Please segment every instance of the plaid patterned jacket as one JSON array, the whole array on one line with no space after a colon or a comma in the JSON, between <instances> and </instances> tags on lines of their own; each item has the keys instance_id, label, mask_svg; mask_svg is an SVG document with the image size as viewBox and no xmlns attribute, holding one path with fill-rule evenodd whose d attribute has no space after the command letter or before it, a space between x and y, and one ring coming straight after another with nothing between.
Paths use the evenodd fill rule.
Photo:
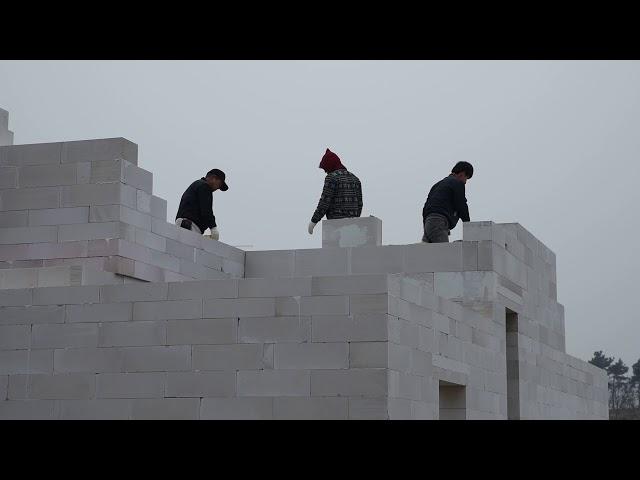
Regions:
<instances>
[{"instance_id":1,"label":"plaid patterned jacket","mask_svg":"<svg viewBox=\"0 0 640 480\"><path fill-rule=\"evenodd\" d=\"M317 208L314 213L311 222L317 223L326 215L327 219L334 219L356 217L360 217L363 205L361 185L360 181L353 173L349 172L345 169L340 169L327 174L325 181L323 190Z\"/></svg>"}]
</instances>

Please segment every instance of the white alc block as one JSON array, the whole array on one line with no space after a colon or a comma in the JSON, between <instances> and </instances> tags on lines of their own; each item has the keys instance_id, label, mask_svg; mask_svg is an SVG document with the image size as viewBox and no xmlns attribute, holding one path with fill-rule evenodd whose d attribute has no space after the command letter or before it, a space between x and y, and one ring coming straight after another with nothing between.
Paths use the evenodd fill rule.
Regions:
<instances>
[{"instance_id":1,"label":"white alc block","mask_svg":"<svg viewBox=\"0 0 640 480\"><path fill-rule=\"evenodd\" d=\"M322 248L337 247L341 247L378 246L382 244L382 222L379 218L372 216L366 217L350 218L331 220L324 220L322 223Z\"/></svg>"}]
</instances>

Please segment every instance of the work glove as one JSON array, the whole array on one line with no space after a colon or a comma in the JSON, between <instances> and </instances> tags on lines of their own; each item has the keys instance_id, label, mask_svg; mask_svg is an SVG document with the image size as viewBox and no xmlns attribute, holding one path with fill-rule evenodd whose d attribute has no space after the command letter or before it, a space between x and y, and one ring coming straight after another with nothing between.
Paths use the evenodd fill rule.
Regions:
<instances>
[{"instance_id":1,"label":"work glove","mask_svg":"<svg viewBox=\"0 0 640 480\"><path fill-rule=\"evenodd\" d=\"M313 231L316 225L316 223L312 222L310 222L308 226L308 232L310 235L313 234Z\"/></svg>"},{"instance_id":2,"label":"work glove","mask_svg":"<svg viewBox=\"0 0 640 480\"><path fill-rule=\"evenodd\" d=\"M217 228L218 227L215 227L211 228L211 233L210 237L215 240L218 240L219 238L219 232Z\"/></svg>"}]
</instances>

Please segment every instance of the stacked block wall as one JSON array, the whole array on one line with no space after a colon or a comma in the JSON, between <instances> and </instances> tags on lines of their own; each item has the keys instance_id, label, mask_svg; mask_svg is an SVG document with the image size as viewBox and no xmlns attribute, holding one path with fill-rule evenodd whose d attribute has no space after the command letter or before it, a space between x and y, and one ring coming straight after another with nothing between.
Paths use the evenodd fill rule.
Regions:
<instances>
[{"instance_id":1,"label":"stacked block wall","mask_svg":"<svg viewBox=\"0 0 640 480\"><path fill-rule=\"evenodd\" d=\"M504 307L492 302L480 314L434 294L430 282L402 275L364 275L360 276L301 277L286 279L249 279L73 287L0 290L0 418L219 418L414 419L438 419L439 381L466 386L466 419L502 419L507 417ZM580 388L560 399L549 399L549 409L538 413L563 418L603 418L588 390L594 388L593 379L583 376L576 380ZM580 362L574 363L564 354L555 358L585 374ZM552 410L553 403L562 401L565 409Z\"/></svg>"},{"instance_id":2,"label":"stacked block wall","mask_svg":"<svg viewBox=\"0 0 640 480\"><path fill-rule=\"evenodd\" d=\"M388 418L387 395L390 378L387 368L388 304L386 275L357 278L301 278L282 280L249 279L9 290L0 290L0 418L184 418L188 419L249 418Z\"/></svg>"},{"instance_id":3,"label":"stacked block wall","mask_svg":"<svg viewBox=\"0 0 640 480\"><path fill-rule=\"evenodd\" d=\"M89 265L94 268L146 281L171 281L243 277L244 252L235 248L180 228L167 221L167 202L152 194L152 173L137 167L137 145L122 138L0 147L0 268L33 268L66 265Z\"/></svg>"},{"instance_id":4,"label":"stacked block wall","mask_svg":"<svg viewBox=\"0 0 640 480\"><path fill-rule=\"evenodd\" d=\"M251 252L246 253L245 276L250 277L292 277L302 275L344 275L388 273L400 273L420 279L430 285L436 295L452 300L466 309L493 318L497 315L500 323L493 327L501 330L501 341L505 343L504 310L496 314L493 303L518 313L518 367L519 397L518 415L522 418L570 418L575 417L608 418L607 404L606 373L587 363L565 354L564 307L557 302L555 254L519 224L495 224L491 222L464 223L464 241L447 244L425 244Z\"/></svg>"}]
</instances>

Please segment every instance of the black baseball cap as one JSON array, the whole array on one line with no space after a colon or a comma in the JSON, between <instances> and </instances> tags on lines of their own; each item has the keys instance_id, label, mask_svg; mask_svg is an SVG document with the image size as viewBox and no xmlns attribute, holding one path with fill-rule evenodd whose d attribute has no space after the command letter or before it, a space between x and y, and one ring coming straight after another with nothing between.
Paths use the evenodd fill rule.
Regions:
<instances>
[{"instance_id":1,"label":"black baseball cap","mask_svg":"<svg viewBox=\"0 0 640 480\"><path fill-rule=\"evenodd\" d=\"M222 185L219 190L226 191L227 191L229 187L228 186L225 181L225 173L222 171L218 169L213 169L208 172L207 171L207 176L213 176L217 177L223 181Z\"/></svg>"}]
</instances>

